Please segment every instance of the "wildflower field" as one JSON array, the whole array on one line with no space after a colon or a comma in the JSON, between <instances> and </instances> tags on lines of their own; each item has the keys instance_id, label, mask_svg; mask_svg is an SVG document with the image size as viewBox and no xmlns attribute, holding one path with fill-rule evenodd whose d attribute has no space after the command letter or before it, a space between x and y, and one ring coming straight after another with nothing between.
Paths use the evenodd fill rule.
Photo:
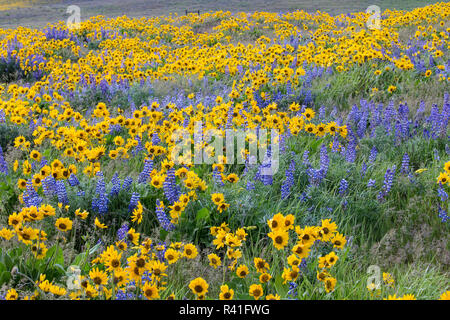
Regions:
<instances>
[{"instance_id":1,"label":"wildflower field","mask_svg":"<svg viewBox=\"0 0 450 320\"><path fill-rule=\"evenodd\" d=\"M0 30L0 300L117 300L178 299L234 300L295 299L416 299L450 299L450 255L449 232L450 155L449 132L450 108L450 2L440 2L411 10L382 10L378 27L371 27L373 14L362 12L330 14L325 11L243 12L213 11L184 15L172 14L139 18L94 16L83 20L77 28L69 28L64 20L41 28L20 27ZM245 132L243 141L231 135Z\"/></svg>"}]
</instances>

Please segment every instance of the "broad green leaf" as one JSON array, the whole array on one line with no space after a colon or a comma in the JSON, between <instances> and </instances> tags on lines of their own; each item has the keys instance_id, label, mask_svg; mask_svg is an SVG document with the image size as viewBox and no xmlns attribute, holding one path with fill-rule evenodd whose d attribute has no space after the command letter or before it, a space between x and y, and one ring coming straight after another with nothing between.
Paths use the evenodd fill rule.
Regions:
<instances>
[{"instance_id":1,"label":"broad green leaf","mask_svg":"<svg viewBox=\"0 0 450 320\"><path fill-rule=\"evenodd\" d=\"M95 253L98 249L100 247L100 243L98 243L89 250L89 255L91 255Z\"/></svg>"},{"instance_id":2,"label":"broad green leaf","mask_svg":"<svg viewBox=\"0 0 450 320\"><path fill-rule=\"evenodd\" d=\"M73 262L70 264L74 265L78 265L78 266L80 265L82 261L84 261L86 254L87 253L83 252L79 254L75 257L75 258Z\"/></svg>"},{"instance_id":3,"label":"broad green leaf","mask_svg":"<svg viewBox=\"0 0 450 320\"><path fill-rule=\"evenodd\" d=\"M2 271L4 272L0 273L0 285L1 285L7 282L11 279L11 275L9 271Z\"/></svg>"},{"instance_id":4,"label":"broad green leaf","mask_svg":"<svg viewBox=\"0 0 450 320\"><path fill-rule=\"evenodd\" d=\"M197 210L196 220L198 221L204 219L202 220L206 220L209 217L210 213L210 212L207 208L203 208L198 211Z\"/></svg>"},{"instance_id":5,"label":"broad green leaf","mask_svg":"<svg viewBox=\"0 0 450 320\"><path fill-rule=\"evenodd\" d=\"M3 255L2 260L4 261L2 261L6 267L7 270L11 270L13 267L13 262L9 255L7 254L9 253L4 252Z\"/></svg>"},{"instance_id":6,"label":"broad green leaf","mask_svg":"<svg viewBox=\"0 0 450 320\"><path fill-rule=\"evenodd\" d=\"M166 230L162 229L160 229L160 238L163 242L166 237L167 237L168 233Z\"/></svg>"},{"instance_id":7,"label":"broad green leaf","mask_svg":"<svg viewBox=\"0 0 450 320\"><path fill-rule=\"evenodd\" d=\"M281 275L279 275L275 277L275 281L274 283L276 290L276 291L281 297L285 297L287 294L288 290L287 286L283 284L283 280L284 281Z\"/></svg>"}]
</instances>

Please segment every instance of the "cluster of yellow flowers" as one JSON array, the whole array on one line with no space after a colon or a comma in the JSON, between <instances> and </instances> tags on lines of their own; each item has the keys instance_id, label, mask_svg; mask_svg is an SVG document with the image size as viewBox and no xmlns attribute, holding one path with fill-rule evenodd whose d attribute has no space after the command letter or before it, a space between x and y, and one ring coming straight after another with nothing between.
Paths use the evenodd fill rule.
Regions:
<instances>
[{"instance_id":1,"label":"cluster of yellow flowers","mask_svg":"<svg viewBox=\"0 0 450 320\"><path fill-rule=\"evenodd\" d=\"M321 226L307 226L303 228L294 225L295 216L291 215L284 216L279 213L267 222L271 230L267 237L272 238L275 249L282 250L286 247L289 241L288 230L295 230L297 237L297 242L291 249L292 253L287 258L288 268L284 268L282 275L283 282L295 282L301 274L301 263L307 259L313 245L316 241L331 242L335 248L342 249L346 243L346 238L337 232L337 225L328 219L322 221ZM215 238L213 242L217 249L227 248L223 258L231 261L228 265L224 264L220 256L215 253L208 255L211 266L216 268L223 266L224 273L219 300L231 300L236 292L225 283L225 275L226 267L230 270L234 270L237 277L242 279L248 278L251 271L246 264L237 265L237 261L243 254L240 248L246 239L247 234L244 227L232 232L224 222L221 226L211 228L211 233ZM260 257L254 257L253 262L259 282L250 285L248 294L256 300L263 296L265 291L269 289L270 282L274 275L267 260ZM317 271L317 279L323 283L327 293L334 290L336 283L336 279L330 275L329 270L339 259L335 252L331 252L325 256L319 258L319 271ZM209 287L205 279L198 277L190 282L189 287L198 299L204 299ZM280 299L279 294L266 294L266 299Z\"/></svg>"},{"instance_id":2,"label":"cluster of yellow flowers","mask_svg":"<svg viewBox=\"0 0 450 320\"><path fill-rule=\"evenodd\" d=\"M112 294L116 294L121 290L127 289L127 292L139 293L148 299L157 299L166 288L168 277L168 268L183 258L194 259L198 253L196 246L190 243L184 244L180 242L173 243L167 247L163 245L155 244L148 238L139 243L139 234L132 228L127 232L126 240L118 241L113 245L108 246L98 257L91 261L92 265L87 275L80 275L73 279L73 286L67 290L52 284L42 275L36 284L40 290L36 290L31 299L38 299L41 294L52 293L58 296L68 295L72 300L97 298L110 299ZM127 240L137 246L128 249ZM174 298L173 294L167 294L168 299ZM160 257L165 258L167 262L162 262Z\"/></svg>"},{"instance_id":3,"label":"cluster of yellow flowers","mask_svg":"<svg viewBox=\"0 0 450 320\"><path fill-rule=\"evenodd\" d=\"M306 226L304 229L299 226L294 226L295 217L292 215L283 216L280 212L267 222L271 230L268 235L273 241L274 247L279 250L283 250L288 245L289 239L289 230L294 230L298 239L291 249L292 254L286 258L290 268L285 268L282 276L285 283L288 281L295 281L300 273L299 267L301 262L309 256L312 247L317 240L324 243L328 242L332 243L334 248L343 249L347 241L345 237L337 231L337 225L329 219L322 220L321 226ZM317 271L317 279L324 283L326 292L333 291L337 280L330 275L329 270L339 259L335 252L332 251L328 254L319 258L318 265L320 271Z\"/></svg>"}]
</instances>

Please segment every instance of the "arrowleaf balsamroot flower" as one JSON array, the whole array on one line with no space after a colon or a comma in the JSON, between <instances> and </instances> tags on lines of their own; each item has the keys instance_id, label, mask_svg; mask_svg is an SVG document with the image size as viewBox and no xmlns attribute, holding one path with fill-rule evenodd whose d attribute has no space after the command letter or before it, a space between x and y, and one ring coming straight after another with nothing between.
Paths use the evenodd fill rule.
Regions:
<instances>
[{"instance_id":1,"label":"arrowleaf balsamroot flower","mask_svg":"<svg viewBox=\"0 0 450 320\"><path fill-rule=\"evenodd\" d=\"M190 282L189 287L196 296L204 296L208 291L209 286L208 284L203 278L199 277Z\"/></svg>"},{"instance_id":2,"label":"arrowleaf balsamroot flower","mask_svg":"<svg viewBox=\"0 0 450 320\"><path fill-rule=\"evenodd\" d=\"M58 218L55 223L56 228L61 231L64 232L70 231L72 228L72 221L68 218Z\"/></svg>"}]
</instances>

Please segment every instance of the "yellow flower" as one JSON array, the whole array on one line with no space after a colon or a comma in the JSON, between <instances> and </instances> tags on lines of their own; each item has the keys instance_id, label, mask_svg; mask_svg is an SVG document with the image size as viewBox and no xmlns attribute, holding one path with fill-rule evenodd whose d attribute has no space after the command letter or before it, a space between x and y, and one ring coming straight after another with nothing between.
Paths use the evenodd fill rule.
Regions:
<instances>
[{"instance_id":1,"label":"yellow flower","mask_svg":"<svg viewBox=\"0 0 450 320\"><path fill-rule=\"evenodd\" d=\"M309 108L306 108L304 112L302 114L306 120L310 121L315 117L315 113L313 109Z\"/></svg>"},{"instance_id":2,"label":"yellow flower","mask_svg":"<svg viewBox=\"0 0 450 320\"><path fill-rule=\"evenodd\" d=\"M229 207L231 205L223 202L221 203L217 206L217 210L221 213L223 212L221 211L227 210Z\"/></svg>"},{"instance_id":3,"label":"yellow flower","mask_svg":"<svg viewBox=\"0 0 450 320\"><path fill-rule=\"evenodd\" d=\"M79 209L78 208L75 212L75 215L79 217L83 220L85 220L89 214L87 211L80 212L82 211Z\"/></svg>"},{"instance_id":4,"label":"yellow flower","mask_svg":"<svg viewBox=\"0 0 450 320\"><path fill-rule=\"evenodd\" d=\"M213 253L208 255L209 263L209 265L214 267L214 269L215 269L221 265L221 258L216 254Z\"/></svg>"},{"instance_id":5,"label":"yellow flower","mask_svg":"<svg viewBox=\"0 0 450 320\"><path fill-rule=\"evenodd\" d=\"M127 233L127 239L135 245L138 245L140 233L136 233L134 228L130 228L128 232Z\"/></svg>"},{"instance_id":6,"label":"yellow flower","mask_svg":"<svg viewBox=\"0 0 450 320\"><path fill-rule=\"evenodd\" d=\"M40 242L39 245L32 245L31 250L36 258L38 259L42 259L45 257L48 250L46 246L43 242Z\"/></svg>"},{"instance_id":7,"label":"yellow flower","mask_svg":"<svg viewBox=\"0 0 450 320\"><path fill-rule=\"evenodd\" d=\"M394 287L395 280L394 280L393 276L389 273L384 273L384 271L382 275L384 283L388 286L390 287Z\"/></svg>"},{"instance_id":8,"label":"yellow flower","mask_svg":"<svg viewBox=\"0 0 450 320\"><path fill-rule=\"evenodd\" d=\"M268 224L270 229L273 231L283 230L285 226L285 217L280 213L278 213L274 215L272 219L268 220Z\"/></svg>"},{"instance_id":9,"label":"yellow flower","mask_svg":"<svg viewBox=\"0 0 450 320\"><path fill-rule=\"evenodd\" d=\"M416 300L415 296L412 294L406 294L404 295L400 298L398 299L403 300Z\"/></svg>"},{"instance_id":10,"label":"yellow flower","mask_svg":"<svg viewBox=\"0 0 450 320\"><path fill-rule=\"evenodd\" d=\"M72 228L72 221L68 218L58 218L55 223L55 225L59 231L66 232L71 230Z\"/></svg>"},{"instance_id":11,"label":"yellow flower","mask_svg":"<svg viewBox=\"0 0 450 320\"><path fill-rule=\"evenodd\" d=\"M39 162L41 158L41 154L36 150L34 150L30 152L30 158L35 161Z\"/></svg>"},{"instance_id":12,"label":"yellow flower","mask_svg":"<svg viewBox=\"0 0 450 320\"><path fill-rule=\"evenodd\" d=\"M145 297L149 300L157 299L161 296L159 296L159 291L156 285L152 285L148 282L146 282L142 288L142 291Z\"/></svg>"},{"instance_id":13,"label":"yellow flower","mask_svg":"<svg viewBox=\"0 0 450 320\"><path fill-rule=\"evenodd\" d=\"M277 230L269 233L268 236L273 240L273 244L276 249L281 250L288 244L289 236L289 235L286 231L282 230Z\"/></svg>"},{"instance_id":14,"label":"yellow flower","mask_svg":"<svg viewBox=\"0 0 450 320\"><path fill-rule=\"evenodd\" d=\"M252 295L256 301L257 300L264 294L262 286L259 284L252 284L249 289L249 293L251 297Z\"/></svg>"},{"instance_id":15,"label":"yellow flower","mask_svg":"<svg viewBox=\"0 0 450 320\"><path fill-rule=\"evenodd\" d=\"M171 264L175 263L179 259L180 253L180 252L171 248L170 248L168 249L167 249L164 256L167 260L169 264Z\"/></svg>"},{"instance_id":16,"label":"yellow flower","mask_svg":"<svg viewBox=\"0 0 450 320\"><path fill-rule=\"evenodd\" d=\"M0 237L6 239L4 240L9 240L14 237L15 232L12 230L8 230L10 229L2 228L4 229L0 229Z\"/></svg>"},{"instance_id":17,"label":"yellow flower","mask_svg":"<svg viewBox=\"0 0 450 320\"><path fill-rule=\"evenodd\" d=\"M389 93L394 93L392 92L396 91L397 87L392 85L390 85L387 90L388 90Z\"/></svg>"},{"instance_id":18,"label":"yellow flower","mask_svg":"<svg viewBox=\"0 0 450 320\"><path fill-rule=\"evenodd\" d=\"M449 183L450 179L449 175L445 172L441 172L437 178L437 183L440 184L444 185L448 183Z\"/></svg>"},{"instance_id":19,"label":"yellow flower","mask_svg":"<svg viewBox=\"0 0 450 320\"><path fill-rule=\"evenodd\" d=\"M331 277L327 277L329 278L325 278L324 283L326 292L328 293L334 290L336 283L337 282L335 278Z\"/></svg>"},{"instance_id":20,"label":"yellow flower","mask_svg":"<svg viewBox=\"0 0 450 320\"><path fill-rule=\"evenodd\" d=\"M5 300L18 300L18 295L17 291L13 288L9 289L5 297Z\"/></svg>"},{"instance_id":21,"label":"yellow flower","mask_svg":"<svg viewBox=\"0 0 450 320\"><path fill-rule=\"evenodd\" d=\"M228 285L225 284L220 287L221 293L220 291L219 298L221 300L232 300L234 295L234 290L229 288Z\"/></svg>"},{"instance_id":22,"label":"yellow flower","mask_svg":"<svg viewBox=\"0 0 450 320\"><path fill-rule=\"evenodd\" d=\"M232 173L228 175L226 179L227 179L228 182L235 183L239 181L239 177L236 174Z\"/></svg>"},{"instance_id":23,"label":"yellow flower","mask_svg":"<svg viewBox=\"0 0 450 320\"><path fill-rule=\"evenodd\" d=\"M189 287L195 295L199 296L203 296L204 295L208 292L208 289L209 285L208 284L203 278L199 277L190 282Z\"/></svg>"},{"instance_id":24,"label":"yellow flower","mask_svg":"<svg viewBox=\"0 0 450 320\"><path fill-rule=\"evenodd\" d=\"M143 207L139 200L136 207L133 211L132 214L132 222L137 222L135 223L139 224L142 222L143 216Z\"/></svg>"},{"instance_id":25,"label":"yellow flower","mask_svg":"<svg viewBox=\"0 0 450 320\"><path fill-rule=\"evenodd\" d=\"M107 284L108 278L107 273L104 271L97 269L99 268L94 268L89 272L89 276L93 282L96 286L103 285Z\"/></svg>"},{"instance_id":26,"label":"yellow flower","mask_svg":"<svg viewBox=\"0 0 450 320\"><path fill-rule=\"evenodd\" d=\"M159 175L156 175L152 177L151 182L152 186L159 189L160 188L163 186L163 183L165 179L163 176Z\"/></svg>"},{"instance_id":27,"label":"yellow flower","mask_svg":"<svg viewBox=\"0 0 450 320\"><path fill-rule=\"evenodd\" d=\"M189 259L193 259L197 256L198 252L196 246L192 244L186 244L184 247L183 253L185 257Z\"/></svg>"},{"instance_id":28,"label":"yellow flower","mask_svg":"<svg viewBox=\"0 0 450 320\"><path fill-rule=\"evenodd\" d=\"M97 217L95 219L95 226L101 229L104 229L108 227L106 225L101 223Z\"/></svg>"},{"instance_id":29,"label":"yellow flower","mask_svg":"<svg viewBox=\"0 0 450 320\"><path fill-rule=\"evenodd\" d=\"M262 283L267 283L272 277L271 275L265 272L263 273L259 276L259 281Z\"/></svg>"},{"instance_id":30,"label":"yellow flower","mask_svg":"<svg viewBox=\"0 0 450 320\"><path fill-rule=\"evenodd\" d=\"M346 237L341 234L337 232L330 241L333 243L333 247L340 249L343 249L346 243Z\"/></svg>"},{"instance_id":31,"label":"yellow flower","mask_svg":"<svg viewBox=\"0 0 450 320\"><path fill-rule=\"evenodd\" d=\"M269 265L265 260L261 258L255 257L254 259L254 263L255 267L259 273L263 273L267 271L269 269Z\"/></svg>"},{"instance_id":32,"label":"yellow flower","mask_svg":"<svg viewBox=\"0 0 450 320\"><path fill-rule=\"evenodd\" d=\"M211 199L214 203L214 204L218 205L222 203L223 201L224 203L224 197L222 193L214 193L212 194L211 195Z\"/></svg>"},{"instance_id":33,"label":"yellow flower","mask_svg":"<svg viewBox=\"0 0 450 320\"><path fill-rule=\"evenodd\" d=\"M450 300L450 290L447 291L441 294L440 298L438 299L441 300Z\"/></svg>"},{"instance_id":34,"label":"yellow flower","mask_svg":"<svg viewBox=\"0 0 450 320\"><path fill-rule=\"evenodd\" d=\"M241 265L237 267L236 271L236 275L240 278L244 278L248 275L249 271L248 267L245 265Z\"/></svg>"},{"instance_id":35,"label":"yellow flower","mask_svg":"<svg viewBox=\"0 0 450 320\"><path fill-rule=\"evenodd\" d=\"M337 229L337 227L336 223L332 222L330 222L330 219L324 219L326 220L322 220L322 224L321 229L319 233L322 238L322 241L330 241Z\"/></svg>"}]
</instances>

